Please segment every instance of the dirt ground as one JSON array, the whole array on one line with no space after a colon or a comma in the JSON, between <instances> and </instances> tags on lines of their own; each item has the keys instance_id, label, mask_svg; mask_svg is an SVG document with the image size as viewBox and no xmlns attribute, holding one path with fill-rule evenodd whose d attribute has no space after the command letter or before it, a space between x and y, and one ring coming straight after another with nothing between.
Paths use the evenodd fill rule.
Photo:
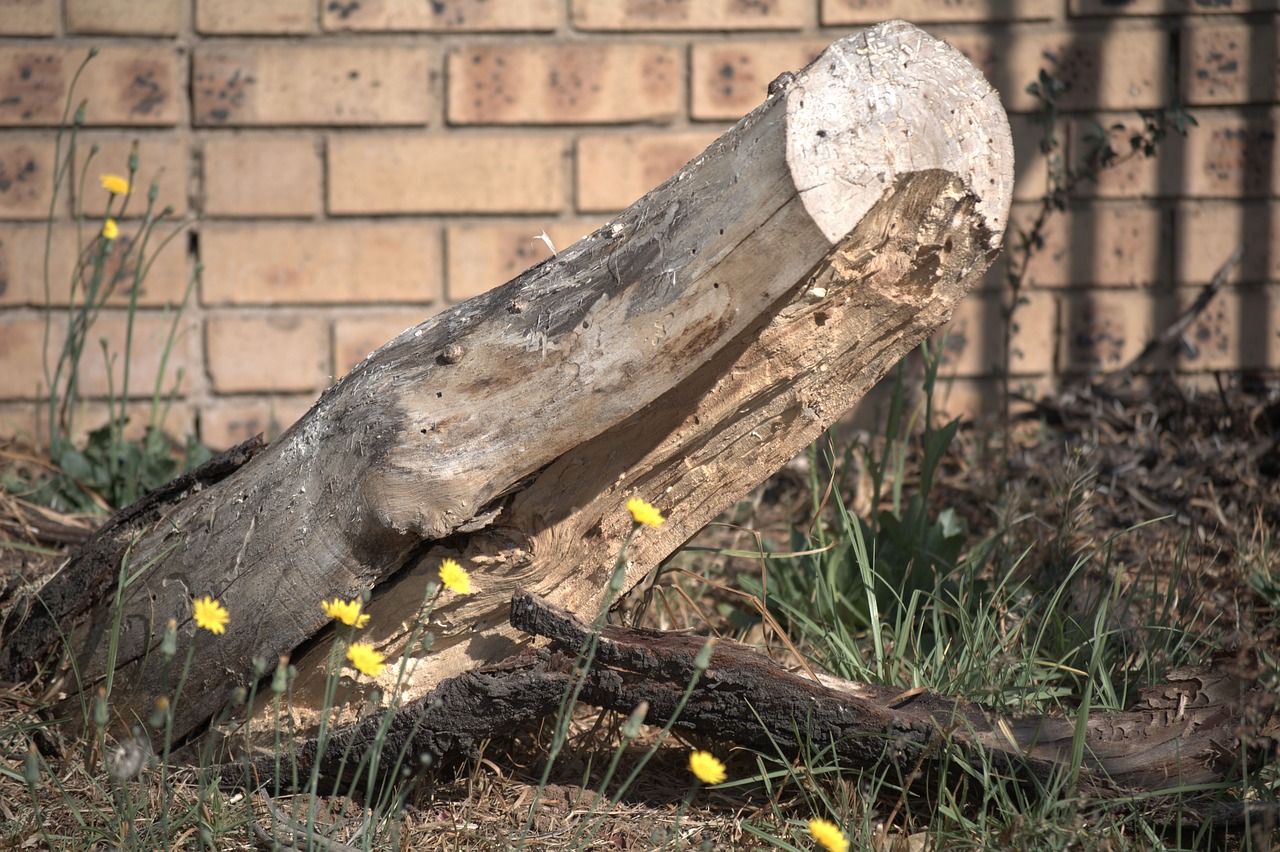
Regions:
<instances>
[{"instance_id":1,"label":"dirt ground","mask_svg":"<svg viewBox=\"0 0 1280 852\"><path fill-rule=\"evenodd\" d=\"M1110 556L1092 577L1097 590L1116 580L1106 572L1124 571L1126 582L1148 581L1173 594L1183 612L1194 614L1207 634L1252 644L1273 660L1279 656L1280 532L1280 378L1223 376L1197 386L1162 378L1108 395L1083 384L1038 402L1015 422L1008 469L999 463L1005 450L987 426L966 425L947 455L931 498L935 507L952 506L966 519L971 537L1002 527L1013 531L1003 546L1030 551L1025 570L1071 562L1072 555L1107 546ZM549 732L538 726L490 743L478 764L418 784L402 826L407 849L486 848L463 838L501 837L519 829L535 792ZM708 793L686 807L684 749L662 751L637 787L614 806L592 841L578 848L651 849L679 837L687 848L749 848L752 841L741 832L742 817L785 812L798 802L795 792L752 789ZM568 750L541 796L541 808L529 832L535 848L562 848L572 833L567 827L598 803L580 781L608 758L620 719L585 707L578 711ZM99 519L60 516L0 491L0 608L20 586L54 570L63 552L90 532ZM806 524L810 502L802 475L786 469L746 500L734 520L754 524L767 535L780 535L789 524ZM0 730L18 731L35 711L38 684L0 683ZM50 736L40 747L53 764L61 763L65 788L92 787L78 747ZM0 817L15 824L30 818L25 787L7 775L0 775ZM732 629L706 605L704 623L670 624L671 612L651 614L660 624L707 631ZM0 447L0 466L39 466L40 460L27 448ZM25 737L0 740L4 764L21 774ZM908 848L907 838L889 835L883 848ZM708 586L707 600L739 601ZM865 494L850 493L851 505L865 507ZM1075 594L1091 595L1089 583L1081 583ZM858 796L858 789L836 791L836 796ZM642 738L622 764L635 760ZM745 754L743 772L754 768Z\"/></svg>"}]
</instances>

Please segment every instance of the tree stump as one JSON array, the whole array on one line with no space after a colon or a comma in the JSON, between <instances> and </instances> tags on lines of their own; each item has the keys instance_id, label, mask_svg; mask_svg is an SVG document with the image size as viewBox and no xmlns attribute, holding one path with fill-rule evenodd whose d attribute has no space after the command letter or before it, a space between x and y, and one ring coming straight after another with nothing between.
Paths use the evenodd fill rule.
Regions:
<instances>
[{"instance_id":1,"label":"tree stump","mask_svg":"<svg viewBox=\"0 0 1280 852\"><path fill-rule=\"evenodd\" d=\"M633 495L657 505L670 520L635 537L627 553L626 584L638 582L689 537L818 437L898 361L945 321L995 257L1006 225L1014 177L1009 125L996 93L964 56L909 24L895 20L836 42L805 69L776 80L763 104L670 179L595 233L509 282L400 334L331 387L299 422L232 473L173 491L167 504L117 524L5 613L0 676L16 677L69 635L78 683L65 665L60 688L78 715L77 690L92 692L114 671L111 704L125 724L145 716L166 682L158 647L168 618L178 619L179 661L195 647L173 725L176 738L198 731L253 674L253 663L291 655L298 667L298 724L312 723L329 658L324 600L372 591L370 627L361 634L394 660L403 652L414 656L404 692L418 698L446 678L517 653L531 641L507 624L512 590L521 586L570 611L596 611L631 521L622 506ZM404 650L425 592L443 558L456 558L472 572L476 594L443 597L431 614L432 648ZM208 593L231 612L226 636L195 629L190 601ZM119 619L119 644L112 661L106 639Z\"/></svg>"}]
</instances>

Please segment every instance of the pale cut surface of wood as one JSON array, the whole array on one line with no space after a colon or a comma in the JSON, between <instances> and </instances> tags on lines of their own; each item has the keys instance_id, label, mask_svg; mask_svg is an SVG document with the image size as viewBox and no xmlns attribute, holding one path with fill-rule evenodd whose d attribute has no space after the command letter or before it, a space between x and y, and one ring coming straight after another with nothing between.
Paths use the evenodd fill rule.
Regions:
<instances>
[{"instance_id":1,"label":"pale cut surface of wood","mask_svg":"<svg viewBox=\"0 0 1280 852\"><path fill-rule=\"evenodd\" d=\"M442 557L455 556L474 572L475 595L440 597L430 616L430 651L410 650L411 675L397 687L410 699L456 673L511 654L524 642L506 624L511 590L519 584L572 611L594 612L630 522L622 506L634 494L659 506L670 521L634 538L625 580L633 585L686 539L811 442L912 348L944 322L994 258L1007 219L1013 175L1009 125L993 89L960 54L904 22L889 22L838 42L684 169L601 230L496 290L458 306L389 342L327 392L303 419L234 474L188 495L129 541L130 583L120 595L115 705L125 720L145 715L163 682L165 665L156 652L166 618L178 618L180 649L195 648L174 727L179 737L201 726L259 663L293 654L299 670L297 702L314 707L331 645L321 601L374 589L368 638L392 658L379 686L396 686L399 656ZM90 685L104 676L115 595L104 595L77 627L79 667ZM206 593L221 599L232 615L228 634L216 638L190 623L190 600ZM78 581L74 561L49 585L72 589Z\"/></svg>"}]
</instances>

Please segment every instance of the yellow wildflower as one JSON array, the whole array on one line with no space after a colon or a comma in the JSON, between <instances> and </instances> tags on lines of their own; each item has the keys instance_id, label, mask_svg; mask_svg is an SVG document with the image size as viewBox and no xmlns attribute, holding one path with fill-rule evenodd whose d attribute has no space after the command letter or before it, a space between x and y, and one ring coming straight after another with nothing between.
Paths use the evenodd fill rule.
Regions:
<instances>
[{"instance_id":1,"label":"yellow wildflower","mask_svg":"<svg viewBox=\"0 0 1280 852\"><path fill-rule=\"evenodd\" d=\"M445 559L441 564L439 574L444 587L458 594L467 594L473 591L469 574L458 562L452 559Z\"/></svg>"},{"instance_id":2,"label":"yellow wildflower","mask_svg":"<svg viewBox=\"0 0 1280 852\"><path fill-rule=\"evenodd\" d=\"M725 765L709 752L701 751L695 751L690 754L689 761L689 769L701 782L711 785L722 783L727 777Z\"/></svg>"},{"instance_id":3,"label":"yellow wildflower","mask_svg":"<svg viewBox=\"0 0 1280 852\"><path fill-rule=\"evenodd\" d=\"M114 218L107 218L104 222L101 234L105 240L112 241L118 237L119 233L119 229L118 224Z\"/></svg>"},{"instance_id":4,"label":"yellow wildflower","mask_svg":"<svg viewBox=\"0 0 1280 852\"><path fill-rule=\"evenodd\" d=\"M358 629L365 627L370 619L369 615L361 612L362 604L361 600L355 599L346 602L336 598L332 602L324 601L321 605L325 613L331 618Z\"/></svg>"},{"instance_id":5,"label":"yellow wildflower","mask_svg":"<svg viewBox=\"0 0 1280 852\"><path fill-rule=\"evenodd\" d=\"M114 195L128 195L130 188L130 183L126 178L112 174L103 174L99 176L102 188Z\"/></svg>"},{"instance_id":6,"label":"yellow wildflower","mask_svg":"<svg viewBox=\"0 0 1280 852\"><path fill-rule=\"evenodd\" d=\"M195 599L193 603L193 617L198 627L217 635L223 634L229 621L229 614L226 608L218 601L207 595L201 598Z\"/></svg>"},{"instance_id":7,"label":"yellow wildflower","mask_svg":"<svg viewBox=\"0 0 1280 852\"><path fill-rule=\"evenodd\" d=\"M808 829L810 834L819 845L829 852L847 852L850 844L838 827L833 823L824 819L815 818L808 821Z\"/></svg>"},{"instance_id":8,"label":"yellow wildflower","mask_svg":"<svg viewBox=\"0 0 1280 852\"><path fill-rule=\"evenodd\" d=\"M637 524L656 528L663 523L665 519L657 508L638 497L634 497L627 500L626 507Z\"/></svg>"},{"instance_id":9,"label":"yellow wildflower","mask_svg":"<svg viewBox=\"0 0 1280 852\"><path fill-rule=\"evenodd\" d=\"M385 667L385 656L373 648L371 644L358 642L350 645L346 654L347 658L357 670L372 677L378 676Z\"/></svg>"}]
</instances>

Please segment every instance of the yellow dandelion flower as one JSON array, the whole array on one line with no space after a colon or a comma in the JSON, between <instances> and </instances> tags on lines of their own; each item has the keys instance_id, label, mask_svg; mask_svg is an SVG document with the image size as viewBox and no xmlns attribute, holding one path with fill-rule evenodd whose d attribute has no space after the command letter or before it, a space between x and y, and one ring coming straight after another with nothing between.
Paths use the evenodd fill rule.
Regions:
<instances>
[{"instance_id":1,"label":"yellow dandelion flower","mask_svg":"<svg viewBox=\"0 0 1280 852\"><path fill-rule=\"evenodd\" d=\"M357 642L350 645L346 653L346 657L357 670L372 677L378 676L385 667L385 656L367 643L361 643Z\"/></svg>"},{"instance_id":2,"label":"yellow dandelion flower","mask_svg":"<svg viewBox=\"0 0 1280 852\"><path fill-rule=\"evenodd\" d=\"M441 564L439 572L442 584L446 588L458 594L467 594L473 591L469 573L456 561L452 559L445 559Z\"/></svg>"},{"instance_id":3,"label":"yellow dandelion flower","mask_svg":"<svg viewBox=\"0 0 1280 852\"><path fill-rule=\"evenodd\" d=\"M727 779L727 773L724 764L709 752L701 751L695 751L690 754L689 765L690 770L701 782L711 785L722 783Z\"/></svg>"},{"instance_id":4,"label":"yellow dandelion flower","mask_svg":"<svg viewBox=\"0 0 1280 852\"><path fill-rule=\"evenodd\" d=\"M332 602L326 601L322 602L322 608L328 616L345 624L360 629L365 627L370 619L369 615L361 612L362 604L361 600L355 599L346 602L336 598Z\"/></svg>"},{"instance_id":5,"label":"yellow dandelion flower","mask_svg":"<svg viewBox=\"0 0 1280 852\"><path fill-rule=\"evenodd\" d=\"M626 507L637 524L656 528L662 524L665 519L657 508L638 497L634 497L627 500Z\"/></svg>"},{"instance_id":6,"label":"yellow dandelion flower","mask_svg":"<svg viewBox=\"0 0 1280 852\"><path fill-rule=\"evenodd\" d=\"M119 229L118 224L114 218L107 218L104 222L101 234L105 240L112 241L118 237L119 233Z\"/></svg>"},{"instance_id":7,"label":"yellow dandelion flower","mask_svg":"<svg viewBox=\"0 0 1280 852\"><path fill-rule=\"evenodd\" d=\"M808 821L808 830L813 839L828 852L847 852L850 844L838 827L833 823L824 819L815 818Z\"/></svg>"},{"instance_id":8,"label":"yellow dandelion flower","mask_svg":"<svg viewBox=\"0 0 1280 852\"><path fill-rule=\"evenodd\" d=\"M193 603L193 617L198 627L217 635L225 633L226 626L229 621L229 612L219 601L207 595L201 598L195 599Z\"/></svg>"},{"instance_id":9,"label":"yellow dandelion flower","mask_svg":"<svg viewBox=\"0 0 1280 852\"><path fill-rule=\"evenodd\" d=\"M113 174L103 174L99 176L102 188L114 195L128 195L130 188L130 183L126 178Z\"/></svg>"}]
</instances>

